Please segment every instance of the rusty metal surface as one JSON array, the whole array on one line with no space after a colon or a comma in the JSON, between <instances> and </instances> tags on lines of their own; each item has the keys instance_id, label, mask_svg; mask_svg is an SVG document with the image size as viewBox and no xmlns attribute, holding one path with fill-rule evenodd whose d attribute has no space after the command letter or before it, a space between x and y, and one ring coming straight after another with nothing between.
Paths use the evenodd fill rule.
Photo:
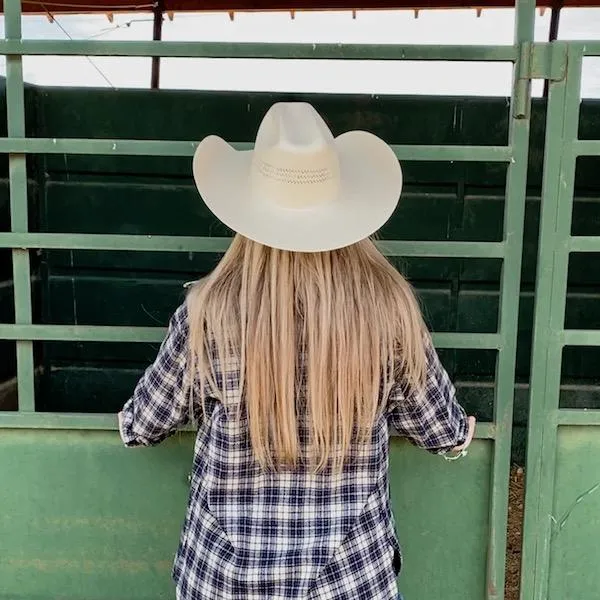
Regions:
<instances>
[{"instance_id":1,"label":"rusty metal surface","mask_svg":"<svg viewBox=\"0 0 600 600\"><path fill-rule=\"evenodd\" d=\"M259 11L286 10L352 10L440 8L488 8L493 7L512 8L515 4L514 0L480 0L476 2L465 0L373 0L354 5L346 0L208 0L164 0L164 10L168 12L185 11ZM150 1L136 3L129 0L108 0L98 3L97 9L90 0L70 0L66 2L54 1L46 3L40 1L24 0L23 5L23 13L45 13L49 11L53 13L104 13L121 11L126 12L152 12L154 4ZM539 0L536 5L540 7L587 7L600 6L600 0L565 0L561 3L550 0ZM4 2L0 2L0 9L4 11Z\"/></svg>"}]
</instances>

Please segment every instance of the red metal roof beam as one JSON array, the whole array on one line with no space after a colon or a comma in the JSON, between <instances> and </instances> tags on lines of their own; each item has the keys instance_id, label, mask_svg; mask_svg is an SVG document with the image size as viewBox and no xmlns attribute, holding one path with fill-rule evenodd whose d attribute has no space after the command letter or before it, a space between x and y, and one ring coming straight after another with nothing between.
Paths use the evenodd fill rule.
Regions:
<instances>
[{"instance_id":1,"label":"red metal roof beam","mask_svg":"<svg viewBox=\"0 0 600 600\"><path fill-rule=\"evenodd\" d=\"M267 11L337 10L417 9L455 9L514 8L514 0L480 0L476 2L461 0L410 0L405 1L393 0L371 0L367 6L358 6L344 0L175 0L164 0L164 11L169 13L178 12L220 11L224 12ZM90 0L51 0L47 1L31 0L22 0L23 13L45 14L49 12L55 14L76 13L99 13L108 14L116 12L153 12L156 2L142 0L138 3L127 0L101 0L97 2ZM600 7L600 0L566 0L560 4L564 7ZM556 7L556 0L538 0L537 7ZM4 10L4 2L0 0L0 12Z\"/></svg>"}]
</instances>

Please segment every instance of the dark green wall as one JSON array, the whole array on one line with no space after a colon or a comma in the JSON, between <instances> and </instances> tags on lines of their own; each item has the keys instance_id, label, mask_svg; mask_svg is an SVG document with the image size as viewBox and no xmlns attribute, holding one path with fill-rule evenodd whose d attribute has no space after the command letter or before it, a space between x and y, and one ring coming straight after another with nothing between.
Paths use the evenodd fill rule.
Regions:
<instances>
[{"instance_id":1,"label":"dark green wall","mask_svg":"<svg viewBox=\"0 0 600 600\"><path fill-rule=\"evenodd\" d=\"M223 235L228 232L211 216L198 197L191 178L190 159L55 155L30 159L32 226L49 232ZM197 140L212 132L234 141L252 141L263 113L281 95L259 94L55 89L28 89L28 131L42 137L72 137ZM163 325L183 296L182 283L210 270L219 256L198 254L55 251L42 253L34 268L40 280L38 296L41 322L70 324ZM495 241L501 239L506 165L491 163L432 163L404 162L405 186L399 210L381 233L383 237L398 239ZM309 96L337 133L354 128L366 128L394 144L506 144L508 111L506 99L343 96ZM143 367L154 358L156 346L140 344L47 343L39 348L43 373L37 404L40 410L115 411L124 403ZM419 289L430 325L437 331L494 331L497 325L500 260L409 259L397 262ZM542 167L545 106L539 99L533 106L517 367L517 459L522 456L522 427L525 421ZM444 351L443 359L461 391L464 403L482 418L490 418L495 356L493 352ZM571 259L567 322L568 327L600 327L600 255L589 255ZM586 158L578 164L573 233L587 235L600 234L600 161ZM597 366L600 352L569 350L564 361L564 381L574 384L563 392L563 403L599 405ZM587 102L582 109L582 137L600 138L600 102ZM1 160L0 209L3 227L8 208L5 158ZM10 294L0 295L3 320L11 320ZM10 277L5 255L0 255L0 272L4 281Z\"/></svg>"}]
</instances>

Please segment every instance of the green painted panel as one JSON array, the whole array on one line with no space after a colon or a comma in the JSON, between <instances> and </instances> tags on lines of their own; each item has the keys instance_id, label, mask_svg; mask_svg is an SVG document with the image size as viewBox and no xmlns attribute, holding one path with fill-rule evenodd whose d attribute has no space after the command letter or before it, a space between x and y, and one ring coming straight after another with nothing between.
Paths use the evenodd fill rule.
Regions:
<instances>
[{"instance_id":1,"label":"green painted panel","mask_svg":"<svg viewBox=\"0 0 600 600\"><path fill-rule=\"evenodd\" d=\"M16 365L15 346L14 342L9 342L0 340L0 389L2 383L16 375ZM0 282L0 322L14 323L14 303L12 282L8 281ZM2 395L0 390L0 396Z\"/></svg>"},{"instance_id":2,"label":"green painted panel","mask_svg":"<svg viewBox=\"0 0 600 600\"><path fill-rule=\"evenodd\" d=\"M598 467L600 463L600 431L597 426L560 427L558 433L555 490L550 548L550 581L548 589L548 600L576 600L597 598L600 587L600 571L598 567L598 541L600 537L600 473Z\"/></svg>"},{"instance_id":3,"label":"green painted panel","mask_svg":"<svg viewBox=\"0 0 600 600\"><path fill-rule=\"evenodd\" d=\"M140 326L166 326L174 310L185 298L185 291L183 285L187 278L175 279L171 277L133 277L125 273L119 276L80 276L74 280L66 276L55 276L49 281L48 296L48 322L56 324L111 325Z\"/></svg>"},{"instance_id":4,"label":"green painted panel","mask_svg":"<svg viewBox=\"0 0 600 600\"><path fill-rule=\"evenodd\" d=\"M93 233L227 236L230 232L214 218L200 199L188 173L185 184L173 179L161 182L148 179L143 183L96 181L87 181L74 175L69 181L51 181L45 186L44 211L44 231L66 233ZM454 188L447 186L439 186L421 189L413 186L406 190L398 209L381 232L382 239L441 240L452 239L452 218L457 209L458 199ZM165 201L170 205L167 211Z\"/></svg>"},{"instance_id":5,"label":"green painted panel","mask_svg":"<svg viewBox=\"0 0 600 600\"><path fill-rule=\"evenodd\" d=\"M64 600L165 599L174 597L169 573L184 513L193 441L191 434L179 434L159 448L124 450L115 432L4 430L0 440L0 462L10 486L0 486L0 503L3 508L0 518L0 598L60 598ZM450 463L422 452L401 441L394 441L391 456L391 489L398 531L405 555L405 568L401 580L402 591L409 597L438 598L449 600L484 597L490 467L492 444L487 441L476 441L467 460Z\"/></svg>"},{"instance_id":6,"label":"green painted panel","mask_svg":"<svg viewBox=\"0 0 600 600\"><path fill-rule=\"evenodd\" d=\"M486 555L488 547L490 468L493 445L489 442L479 441L474 443L467 459L453 464L410 447L405 442L394 440L391 447L390 484L398 533L404 553L404 571L400 578L400 589L407 598L457 600L485 598Z\"/></svg>"},{"instance_id":7,"label":"green painted panel","mask_svg":"<svg viewBox=\"0 0 600 600\"><path fill-rule=\"evenodd\" d=\"M184 300L185 292L183 285L187 278L175 279L171 277L138 277L132 278L130 274L115 275L80 275L75 279L66 275L54 276L50 279L48 291L48 322L60 324L111 325L144 326L165 325L178 304ZM449 322L451 300L449 286L419 286L418 292L423 304L426 317L436 331L450 331L454 329ZM190 272L189 278L195 276Z\"/></svg>"},{"instance_id":8,"label":"green painted panel","mask_svg":"<svg viewBox=\"0 0 600 600\"><path fill-rule=\"evenodd\" d=\"M502 241L502 227L504 208L504 197L502 188L497 190L470 188L464 197L464 204L461 227L461 239L472 241Z\"/></svg>"},{"instance_id":9,"label":"green painted panel","mask_svg":"<svg viewBox=\"0 0 600 600\"><path fill-rule=\"evenodd\" d=\"M495 333L498 329L498 307L499 291L496 289L485 290L466 287L461 289L458 295L457 318L457 330L462 331L488 333Z\"/></svg>"},{"instance_id":10,"label":"green painted panel","mask_svg":"<svg viewBox=\"0 0 600 600\"><path fill-rule=\"evenodd\" d=\"M105 181L49 182L45 187L45 231L63 233L93 233L220 236L230 236L229 230L216 219L201 200L191 180L191 162L189 168L189 181L184 185L171 182L155 182L149 181L144 184L118 183L109 184Z\"/></svg>"},{"instance_id":11,"label":"green painted panel","mask_svg":"<svg viewBox=\"0 0 600 600\"><path fill-rule=\"evenodd\" d=\"M0 180L0 231L9 231L10 225L9 190L7 180ZM0 250L0 281L4 281L12 278L12 273L11 254L9 250L3 250Z\"/></svg>"},{"instance_id":12,"label":"green painted panel","mask_svg":"<svg viewBox=\"0 0 600 600\"><path fill-rule=\"evenodd\" d=\"M54 375L54 368L62 368L66 367L76 370L81 368L92 367L99 369L141 369L149 365L155 359L160 344L133 342L129 343L123 342L116 343L96 342L49 342L38 344L43 350L43 354L46 360L46 364L53 370L47 373L51 379ZM76 397L73 402L80 402ZM52 399L48 398L49 403Z\"/></svg>"},{"instance_id":13,"label":"green painted panel","mask_svg":"<svg viewBox=\"0 0 600 600\"><path fill-rule=\"evenodd\" d=\"M145 362L139 361L135 366L99 361L94 366L87 355L86 361L77 361L77 366L70 366L76 361L54 361L51 374L44 373L40 374L40 392L37 404L38 410L56 412L99 413L117 412L130 396L139 378L152 358ZM454 381L461 402L469 414L474 414L479 420L488 422L492 420L492 410L494 393L491 380L471 379L458 375ZM147 348L148 353L156 355L156 349Z\"/></svg>"},{"instance_id":14,"label":"green painted panel","mask_svg":"<svg viewBox=\"0 0 600 600\"><path fill-rule=\"evenodd\" d=\"M44 251L44 261L49 268L56 269L50 273L65 273L64 268L71 269L77 272L82 272L98 270L103 271L121 271L129 273L141 273L147 277L157 273L186 274L186 280L191 280L211 271L219 261L221 255L214 253L195 252L191 253L143 251L143 252L79 250L81 251L66 250Z\"/></svg>"},{"instance_id":15,"label":"green painted panel","mask_svg":"<svg viewBox=\"0 0 600 600\"><path fill-rule=\"evenodd\" d=\"M0 390L1 390L3 383L10 379L14 378L16 375L16 346L15 342L11 341L0 340L0 356L2 360L0 362ZM2 395L0 391L0 397Z\"/></svg>"},{"instance_id":16,"label":"green painted panel","mask_svg":"<svg viewBox=\"0 0 600 600\"><path fill-rule=\"evenodd\" d=\"M600 235L600 195L597 190L581 190L581 196L575 199L573 210L573 214L571 234L575 236L596 236ZM600 168L600 160L596 159L594 167L596 174Z\"/></svg>"},{"instance_id":17,"label":"green painted panel","mask_svg":"<svg viewBox=\"0 0 600 600\"><path fill-rule=\"evenodd\" d=\"M2 394L2 384L17 375L16 365L15 343L5 341L0 339L0 397ZM15 323L14 287L11 278L0 282L0 323ZM34 319L39 320L41 317L41 305L40 282L37 278L32 284L33 310ZM35 360L37 366L40 362L40 352L41 348L37 348L35 354Z\"/></svg>"},{"instance_id":18,"label":"green painted panel","mask_svg":"<svg viewBox=\"0 0 600 600\"><path fill-rule=\"evenodd\" d=\"M141 364L134 367L127 367L104 364L100 367L89 366L89 363L80 363L75 369L66 362L64 366L54 366L51 375L42 374L40 378L40 393L36 403L37 410L49 412L98 413L114 413L118 412L131 395L137 382L145 369L146 364Z\"/></svg>"},{"instance_id":19,"label":"green painted panel","mask_svg":"<svg viewBox=\"0 0 600 600\"><path fill-rule=\"evenodd\" d=\"M502 239L502 224L504 204L503 190L470 189L465 195L461 229L459 235L461 239L469 241L494 241ZM522 284L533 284L535 277L535 267L537 260L538 227L539 219L539 196L532 196L527 199L525 209L522 273ZM461 273L461 279L469 281L500 281L501 261L475 259L463 262Z\"/></svg>"},{"instance_id":20,"label":"green painted panel","mask_svg":"<svg viewBox=\"0 0 600 600\"><path fill-rule=\"evenodd\" d=\"M574 384L578 379L584 384L598 384L598 365L600 365L600 348L596 347L565 347L563 351L561 375L564 383Z\"/></svg>"},{"instance_id":21,"label":"green painted panel","mask_svg":"<svg viewBox=\"0 0 600 600\"><path fill-rule=\"evenodd\" d=\"M579 118L579 128L578 135L579 139L595 140L600 139L600 101L596 99L585 99L581 104Z\"/></svg>"},{"instance_id":22,"label":"green painted panel","mask_svg":"<svg viewBox=\"0 0 600 600\"><path fill-rule=\"evenodd\" d=\"M459 100L446 98L432 99L426 102L412 97L289 94L161 91L154 95L141 90L105 90L87 91L63 89L41 89L38 96L39 137L117 137L133 139L175 139L196 141L209 134L215 133L233 141L253 141L259 123L264 113L273 102L282 99L309 100L319 109L335 132L364 128L379 134L392 143L413 143L419 139L431 144L461 143L457 125L453 118ZM160 173L189 177L189 159L125 157L91 157L66 155L46 158L46 168L53 172L86 172L148 174ZM406 172L406 180L454 181L460 167L447 163L436 168L435 174L424 166ZM177 114L177 119L164 118L171 114Z\"/></svg>"},{"instance_id":23,"label":"green painted panel","mask_svg":"<svg viewBox=\"0 0 600 600\"><path fill-rule=\"evenodd\" d=\"M0 440L0 460L4 478L12 484L0 487L0 503L3 507L0 524L0 598L52 598L97 600L121 598L154 600L173 597L170 576L171 561L175 551L187 495L187 478L192 454L191 436L180 435L164 448L142 451L127 451L121 445L115 433L96 432L26 431L4 430Z\"/></svg>"},{"instance_id":24,"label":"green painted panel","mask_svg":"<svg viewBox=\"0 0 600 600\"><path fill-rule=\"evenodd\" d=\"M565 318L565 329L600 329L600 291L600 277L594 284L587 289L576 292L574 291L567 295Z\"/></svg>"},{"instance_id":25,"label":"green painted panel","mask_svg":"<svg viewBox=\"0 0 600 600\"><path fill-rule=\"evenodd\" d=\"M498 324L498 317L499 295L497 291L480 289L472 286L468 286L458 294L457 317L459 331L473 331L492 332L496 331ZM517 377L526 379L529 373L530 363L531 337L531 325L533 310L533 293L524 291L520 296L519 305L518 338L516 364L516 371ZM465 360L474 359L480 366L474 373L486 374L493 373L495 365L495 357L492 353L487 356L476 357L467 354ZM460 372L466 372L464 368L460 368ZM570 366L566 365L568 371Z\"/></svg>"},{"instance_id":26,"label":"green painted panel","mask_svg":"<svg viewBox=\"0 0 600 600\"><path fill-rule=\"evenodd\" d=\"M429 258L425 259L421 258L393 257L389 260L416 286L420 282L436 282L443 285L450 281L458 281L461 259L435 258Z\"/></svg>"},{"instance_id":27,"label":"green painted panel","mask_svg":"<svg viewBox=\"0 0 600 600\"><path fill-rule=\"evenodd\" d=\"M598 282L600 282L600 253L587 253L579 253L571 254L569 258L568 273L568 284L570 289L573 286L583 286L590 285L593 291L598 291Z\"/></svg>"},{"instance_id":28,"label":"green painted panel","mask_svg":"<svg viewBox=\"0 0 600 600\"><path fill-rule=\"evenodd\" d=\"M563 382L560 395L560 408L587 409L596 409L600 408L600 386L597 380L593 381L583 381L580 379ZM600 356L600 348L594 348L594 355L597 360ZM598 364L598 359L595 363Z\"/></svg>"}]
</instances>

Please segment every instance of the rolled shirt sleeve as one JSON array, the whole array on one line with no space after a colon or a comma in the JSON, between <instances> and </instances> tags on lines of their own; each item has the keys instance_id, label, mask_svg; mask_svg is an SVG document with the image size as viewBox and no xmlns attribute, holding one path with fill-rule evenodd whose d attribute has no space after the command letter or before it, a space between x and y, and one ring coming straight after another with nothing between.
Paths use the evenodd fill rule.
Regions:
<instances>
[{"instance_id":1,"label":"rolled shirt sleeve","mask_svg":"<svg viewBox=\"0 0 600 600\"><path fill-rule=\"evenodd\" d=\"M154 363L148 367L136 386L132 396L119 414L119 429L122 440L126 446L148 446L158 444L188 422L190 406L189 397L189 387L187 383L187 353L188 333L187 310L184 302L176 311L170 321L167 335L162 343Z\"/></svg>"},{"instance_id":2,"label":"rolled shirt sleeve","mask_svg":"<svg viewBox=\"0 0 600 600\"><path fill-rule=\"evenodd\" d=\"M432 344L428 342L426 351L427 365L426 386L418 393L411 393L403 382L396 382L391 391L388 404L388 422L400 435L407 438L413 444L435 454L443 454L464 443L468 435L468 419L466 413L457 400L455 389Z\"/></svg>"}]
</instances>

